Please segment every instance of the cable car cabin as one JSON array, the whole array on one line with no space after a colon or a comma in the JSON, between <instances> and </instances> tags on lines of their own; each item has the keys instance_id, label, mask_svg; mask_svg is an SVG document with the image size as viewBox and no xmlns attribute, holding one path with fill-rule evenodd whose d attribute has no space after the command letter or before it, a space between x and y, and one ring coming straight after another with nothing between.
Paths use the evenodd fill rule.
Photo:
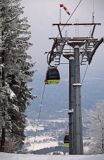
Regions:
<instances>
[{"instance_id":1,"label":"cable car cabin","mask_svg":"<svg viewBox=\"0 0 104 160\"><path fill-rule=\"evenodd\" d=\"M64 146L65 148L69 148L69 134L66 134L64 138Z\"/></svg>"},{"instance_id":2,"label":"cable car cabin","mask_svg":"<svg viewBox=\"0 0 104 160\"><path fill-rule=\"evenodd\" d=\"M48 68L48 69L46 73L45 85L46 84L58 84L60 81L60 77L59 72L57 68L53 66L49 67Z\"/></svg>"}]
</instances>

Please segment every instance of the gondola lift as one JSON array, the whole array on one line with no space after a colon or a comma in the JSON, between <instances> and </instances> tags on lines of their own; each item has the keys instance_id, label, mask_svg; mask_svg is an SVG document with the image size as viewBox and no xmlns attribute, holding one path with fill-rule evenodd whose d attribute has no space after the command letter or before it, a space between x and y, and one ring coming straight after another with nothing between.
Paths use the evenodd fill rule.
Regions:
<instances>
[{"instance_id":1,"label":"gondola lift","mask_svg":"<svg viewBox=\"0 0 104 160\"><path fill-rule=\"evenodd\" d=\"M69 134L65 134L64 139L64 146L65 148L69 148Z\"/></svg>"},{"instance_id":2,"label":"gondola lift","mask_svg":"<svg viewBox=\"0 0 104 160\"><path fill-rule=\"evenodd\" d=\"M46 73L45 84L58 84L60 81L60 75L58 70L57 67L53 66L49 66Z\"/></svg>"}]
</instances>

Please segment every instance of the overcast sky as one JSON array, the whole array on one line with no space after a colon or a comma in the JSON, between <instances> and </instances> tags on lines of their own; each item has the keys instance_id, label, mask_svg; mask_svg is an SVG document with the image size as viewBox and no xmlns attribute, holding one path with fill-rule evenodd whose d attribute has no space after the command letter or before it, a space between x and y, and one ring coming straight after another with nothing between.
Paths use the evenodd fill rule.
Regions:
<instances>
[{"instance_id":1,"label":"overcast sky","mask_svg":"<svg viewBox=\"0 0 104 160\"><path fill-rule=\"evenodd\" d=\"M79 2L81 0L23 0L21 4L25 7L24 10L24 16L27 16L31 27L30 29L32 33L31 41L33 45L29 51L33 58L34 59L32 60L37 62L36 67L38 70L38 72L42 72L47 69L46 68L46 57L44 54L45 52L50 50L52 46L52 41L47 38L52 37L56 37L58 32L57 28L52 26L52 23L56 23L59 22L59 4L62 3L68 8L70 13L72 13L76 6ZM92 22L92 21L93 1L94 1L95 21L97 22L101 22L103 26L97 28L96 31L95 35L99 37L100 38L104 36L104 0L87 0L83 0L78 9L77 9L70 22ZM104 43L98 50L91 64L89 73L96 72L96 67L99 71L100 70L104 67L103 58L104 60ZM66 22L69 17L68 16L63 10L62 12L62 22ZM75 29L75 34L81 33L81 30L79 30ZM64 29L63 34L67 31L65 30Z\"/></svg>"}]
</instances>

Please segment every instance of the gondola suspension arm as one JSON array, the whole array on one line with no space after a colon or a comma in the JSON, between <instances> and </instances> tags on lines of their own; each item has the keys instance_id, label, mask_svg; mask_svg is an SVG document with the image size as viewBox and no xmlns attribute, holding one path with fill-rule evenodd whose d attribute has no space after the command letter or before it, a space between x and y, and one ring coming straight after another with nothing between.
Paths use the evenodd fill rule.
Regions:
<instances>
[{"instance_id":1,"label":"gondola suspension arm","mask_svg":"<svg viewBox=\"0 0 104 160\"><path fill-rule=\"evenodd\" d=\"M103 41L104 43L104 37L102 37L96 44L94 47L94 48L91 53L91 55L89 59L89 64L90 64L95 53L97 49L100 45Z\"/></svg>"}]
</instances>

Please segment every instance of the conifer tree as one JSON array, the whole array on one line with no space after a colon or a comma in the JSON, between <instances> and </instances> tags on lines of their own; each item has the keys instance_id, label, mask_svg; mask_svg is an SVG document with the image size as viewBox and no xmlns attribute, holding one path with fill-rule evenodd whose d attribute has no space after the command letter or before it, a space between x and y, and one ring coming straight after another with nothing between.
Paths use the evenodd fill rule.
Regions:
<instances>
[{"instance_id":1,"label":"conifer tree","mask_svg":"<svg viewBox=\"0 0 104 160\"><path fill-rule=\"evenodd\" d=\"M21 0L0 0L0 22L1 20L0 29L0 82L0 106L1 122L0 126L1 140L1 150L3 151L5 150L4 146L6 140L12 139L13 145L14 150L17 150L21 148L25 137L24 133L25 123L25 111L29 103L29 99L33 99L32 93L32 89L28 87L28 82L32 77L34 72L30 69L33 67L33 63L31 61L31 57L27 53L28 48L32 45L29 41L31 36L31 32L29 30L30 24L29 26L27 18L22 16L23 12L23 8L20 4Z\"/></svg>"}]
</instances>

